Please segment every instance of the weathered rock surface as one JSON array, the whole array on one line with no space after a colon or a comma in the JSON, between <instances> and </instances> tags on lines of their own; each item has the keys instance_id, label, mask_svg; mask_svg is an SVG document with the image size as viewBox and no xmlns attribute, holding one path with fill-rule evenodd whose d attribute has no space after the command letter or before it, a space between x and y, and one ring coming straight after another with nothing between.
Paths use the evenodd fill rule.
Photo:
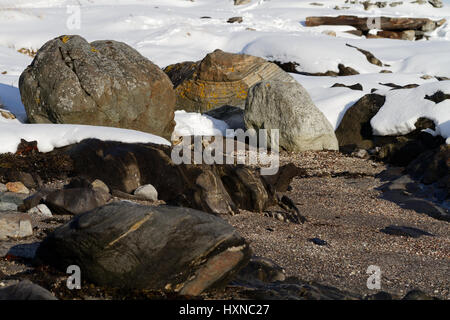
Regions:
<instances>
[{"instance_id":1,"label":"weathered rock surface","mask_svg":"<svg viewBox=\"0 0 450 320\"><path fill-rule=\"evenodd\" d=\"M261 58L248 55L227 53L220 50L216 50L208 55L201 61L196 64L195 70L193 73L191 61L184 66L179 64L167 67L166 71L171 78L174 85L178 84L175 89L177 96L177 108L195 112L205 112L226 105L243 108L250 88L258 82L262 80L277 80L289 82L295 81L291 76L282 70L276 65Z\"/></svg>"},{"instance_id":2,"label":"weathered rock surface","mask_svg":"<svg viewBox=\"0 0 450 320\"><path fill-rule=\"evenodd\" d=\"M76 217L70 222L55 230L40 246L37 253L37 260L54 266L65 271L68 265L79 265L87 281L104 286L131 289L150 289L174 291L184 295L196 296L207 290L226 284L233 275L248 262L250 255L249 246L228 223L217 217L197 210L169 206L149 207L126 203L114 203Z\"/></svg>"},{"instance_id":3,"label":"weathered rock surface","mask_svg":"<svg viewBox=\"0 0 450 320\"><path fill-rule=\"evenodd\" d=\"M280 148L289 151L322 150L338 150L338 143L333 128L327 119L319 109L315 106L306 90L298 82L262 81L254 86L250 91L249 96L246 102L244 118L245 124L247 129L265 129L269 130L274 129L279 129L280 136L279 143Z\"/></svg>"},{"instance_id":4,"label":"weathered rock surface","mask_svg":"<svg viewBox=\"0 0 450 320\"><path fill-rule=\"evenodd\" d=\"M19 81L21 95L29 120L33 123L57 123L99 125L126 128L152 133L169 139L175 125L174 120L175 95L170 81L163 71L136 51L124 43L113 41L97 41L89 43L79 35L62 36L49 41L40 49L32 63L22 74Z\"/></svg>"},{"instance_id":5,"label":"weathered rock surface","mask_svg":"<svg viewBox=\"0 0 450 320\"><path fill-rule=\"evenodd\" d=\"M137 196L139 196L151 201L157 201L158 199L158 193L154 186L150 184L146 184L148 185L141 186L136 189L133 194Z\"/></svg>"},{"instance_id":6,"label":"weathered rock surface","mask_svg":"<svg viewBox=\"0 0 450 320\"><path fill-rule=\"evenodd\" d=\"M78 188L71 189L63 189L54 191L50 193L43 198L43 202L49 207L51 211L57 214L71 214L76 215L96 208L102 206L108 202L111 198L110 194L100 189Z\"/></svg>"},{"instance_id":7,"label":"weathered rock surface","mask_svg":"<svg viewBox=\"0 0 450 320\"><path fill-rule=\"evenodd\" d=\"M57 300L52 293L38 285L35 284L28 280L23 280L17 284L9 286L4 288L0 288L0 300Z\"/></svg>"},{"instance_id":8,"label":"weathered rock surface","mask_svg":"<svg viewBox=\"0 0 450 320\"><path fill-rule=\"evenodd\" d=\"M377 94L370 94L364 96L346 111L336 131L336 136L339 142L339 147L351 150L355 148L361 148L368 149L373 147L372 135L372 128L369 121L374 117L385 102L385 97Z\"/></svg>"},{"instance_id":9,"label":"weathered rock surface","mask_svg":"<svg viewBox=\"0 0 450 320\"><path fill-rule=\"evenodd\" d=\"M85 176L92 180L101 179L114 191L116 189L130 194L141 185L152 184L158 191L158 198L169 204L188 207L216 214L234 214L239 208L255 212L261 212L266 208L277 203L276 193L286 191L290 182L294 176L301 174L302 170L293 165L289 165L280 167L277 174L270 176L262 176L259 170L241 165L208 165L182 164L176 165L171 158L172 149L166 146L147 144L127 144L116 142L104 142L93 139L87 139L78 144L63 148L55 152L66 154L71 158L74 170L72 174L76 176Z\"/></svg>"},{"instance_id":10,"label":"weathered rock surface","mask_svg":"<svg viewBox=\"0 0 450 320\"><path fill-rule=\"evenodd\" d=\"M0 240L5 240L9 238L22 238L33 235L33 230L31 222L29 216L19 213L10 212L8 213L0 213Z\"/></svg>"}]
</instances>

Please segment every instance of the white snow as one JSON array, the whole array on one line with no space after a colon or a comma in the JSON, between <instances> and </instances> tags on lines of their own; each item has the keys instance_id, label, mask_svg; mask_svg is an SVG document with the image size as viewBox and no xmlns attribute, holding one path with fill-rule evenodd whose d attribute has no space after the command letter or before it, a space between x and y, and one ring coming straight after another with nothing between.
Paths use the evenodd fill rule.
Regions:
<instances>
[{"instance_id":1,"label":"white snow","mask_svg":"<svg viewBox=\"0 0 450 320\"><path fill-rule=\"evenodd\" d=\"M16 51L22 48L37 50L47 41L63 34L78 34L90 41L109 39L126 42L161 67L183 61L196 61L218 48L229 52L246 53L284 62L294 61L299 63L298 71L315 72L335 71L340 63L358 70L360 75L345 77L313 77L293 75L309 92L314 102L336 129L348 108L361 97L375 89L382 94L387 94L387 103L373 120L374 130L379 134L397 134L410 131L416 119L421 116L431 117L436 123L438 132L445 137L449 136L448 100L436 105L422 97L429 92L448 85L433 78L428 80L422 79L423 75L450 77L450 2L446 2L444 8L434 8L428 3L420 5L404 1L404 5L366 10L359 4L352 4L339 0L254 0L248 5L234 6L231 0L0 0L0 100L1 108L11 111L18 119L12 120L0 119L0 152L13 151L21 137L39 141L39 146L44 150L76 142L85 137L92 137L124 141L169 143L161 138L128 130L94 127L26 124L26 114L20 98L18 83L20 73L31 63L32 58ZM342 26L305 27L306 16L331 15L345 15L364 16L428 17L436 21L445 18L449 21L430 34L430 40L410 41L361 38L344 32L355 28ZM227 124L206 116L177 111L175 135L196 134L209 135L224 131ZM346 44L370 51L387 66L380 67L369 63L363 54ZM80 6L80 29L69 29L73 13L68 6ZM415 83L422 86L415 89L389 91L389 87L379 84L391 82L400 85ZM353 84L360 83L365 90L355 91L345 88L330 88L334 83ZM242 15L244 22L232 24L227 23L228 18ZM336 31L336 37L322 34L325 30ZM324 6L313 6L311 2L320 2ZM389 70L394 73L378 73L382 70ZM336 6L349 9L335 10Z\"/></svg>"},{"instance_id":2,"label":"white snow","mask_svg":"<svg viewBox=\"0 0 450 320\"><path fill-rule=\"evenodd\" d=\"M107 127L80 125L32 124L0 124L0 153L5 153L10 152L15 153L18 145L21 139L28 141L37 141L39 151L44 152L49 152L57 148L77 143L85 139L92 138L108 141L117 141L127 143L150 143L170 145L170 142L158 136L142 132L131 130Z\"/></svg>"},{"instance_id":3,"label":"white snow","mask_svg":"<svg viewBox=\"0 0 450 320\"><path fill-rule=\"evenodd\" d=\"M433 120L436 126L436 132L446 139L450 137L450 100L448 99L436 104L436 103L425 98L426 95L430 96L439 91L450 94L450 81L444 81L436 83L425 84L416 88L410 89L392 90L386 96L386 101L378 113L372 118L371 123L375 135L401 135L409 133L415 129L414 125L418 118L423 117Z\"/></svg>"},{"instance_id":4,"label":"white snow","mask_svg":"<svg viewBox=\"0 0 450 320\"><path fill-rule=\"evenodd\" d=\"M207 136L226 135L226 129L229 129L229 127L224 121L213 118L209 116L198 113L191 112L187 112L183 110L175 111L175 119L176 125L172 137L174 138L178 137L196 135L203 136Z\"/></svg>"}]
</instances>

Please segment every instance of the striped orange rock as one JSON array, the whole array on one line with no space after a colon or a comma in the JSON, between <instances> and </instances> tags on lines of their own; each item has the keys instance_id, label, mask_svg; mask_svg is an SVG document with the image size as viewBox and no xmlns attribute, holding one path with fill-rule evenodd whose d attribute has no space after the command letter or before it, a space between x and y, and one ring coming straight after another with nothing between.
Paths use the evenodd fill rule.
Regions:
<instances>
[{"instance_id":1,"label":"striped orange rock","mask_svg":"<svg viewBox=\"0 0 450 320\"><path fill-rule=\"evenodd\" d=\"M176 108L193 112L205 112L226 105L244 108L245 103L249 89L258 82L265 80L276 80L288 82L294 81L294 79L275 64L258 57L242 54L235 54L224 52L220 50L216 50L208 55L201 61L196 63L189 62L168 66L165 71L174 83L177 100Z\"/></svg>"}]
</instances>

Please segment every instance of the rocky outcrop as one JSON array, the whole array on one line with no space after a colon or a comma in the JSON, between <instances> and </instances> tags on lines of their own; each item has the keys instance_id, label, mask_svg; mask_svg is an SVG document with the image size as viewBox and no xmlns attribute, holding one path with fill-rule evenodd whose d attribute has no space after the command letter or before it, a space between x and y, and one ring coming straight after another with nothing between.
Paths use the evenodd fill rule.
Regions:
<instances>
[{"instance_id":1,"label":"rocky outcrop","mask_svg":"<svg viewBox=\"0 0 450 320\"><path fill-rule=\"evenodd\" d=\"M58 228L42 243L37 252L37 262L49 264L63 271L70 265L78 265L87 281L103 286L128 289L147 289L173 291L183 295L196 296L203 292L226 284L232 276L248 263L250 256L250 249L245 240L227 223L218 217L192 209L166 206L150 207L121 202L108 205L78 216L68 223Z\"/></svg>"},{"instance_id":2,"label":"rocky outcrop","mask_svg":"<svg viewBox=\"0 0 450 320\"><path fill-rule=\"evenodd\" d=\"M336 136L338 140L340 148L348 151L352 151L357 148L369 149L373 147L372 135L372 128L369 121L374 117L385 102L385 97L377 94L369 94L364 96L346 111L336 131Z\"/></svg>"},{"instance_id":3,"label":"rocky outcrop","mask_svg":"<svg viewBox=\"0 0 450 320\"><path fill-rule=\"evenodd\" d=\"M272 129L279 129L280 138L279 143L280 148L289 151L322 150L338 150L338 145L337 140L332 126L322 112L315 106L306 90L298 82L262 81L254 86L250 91L249 96L246 102L244 120L247 129L266 129L270 131Z\"/></svg>"},{"instance_id":4,"label":"rocky outcrop","mask_svg":"<svg viewBox=\"0 0 450 320\"><path fill-rule=\"evenodd\" d=\"M258 82L264 80L295 81L292 77L281 69L276 65L261 58L243 54L234 54L217 50L207 55L202 61L197 63L194 72L192 62L188 62L167 67L165 70L170 77L175 86L175 90L177 97L177 108L188 111L199 112L205 112L226 105L243 108L250 88Z\"/></svg>"},{"instance_id":5,"label":"rocky outcrop","mask_svg":"<svg viewBox=\"0 0 450 320\"><path fill-rule=\"evenodd\" d=\"M141 185L152 184L158 191L158 198L169 204L188 207L216 214L234 214L238 209L242 209L259 212L270 206L279 203L276 196L277 192L285 192L292 178L304 172L293 165L284 166L279 168L278 173L272 176L261 176L259 169L238 165L175 164L171 158L172 149L166 146L147 144L127 144L116 142L104 142L93 139L87 139L78 144L63 148L57 152L70 156L74 168L73 175L86 177L92 180L99 179L105 182L110 189L131 193Z\"/></svg>"},{"instance_id":6,"label":"rocky outcrop","mask_svg":"<svg viewBox=\"0 0 450 320\"><path fill-rule=\"evenodd\" d=\"M20 77L19 84L22 101L25 107L29 121L33 123L52 123L81 124L127 128L152 133L169 139L175 125L174 120L175 95L170 81L163 71L136 51L124 43L113 41L97 41L89 43L80 36L62 36L49 41L39 50L31 65L27 67Z\"/></svg>"}]
</instances>

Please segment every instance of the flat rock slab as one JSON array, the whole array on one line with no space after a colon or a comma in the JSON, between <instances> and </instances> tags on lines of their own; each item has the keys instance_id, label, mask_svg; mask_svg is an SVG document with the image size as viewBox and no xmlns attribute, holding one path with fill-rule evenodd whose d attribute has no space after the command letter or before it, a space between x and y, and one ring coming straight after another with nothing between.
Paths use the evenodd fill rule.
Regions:
<instances>
[{"instance_id":1,"label":"flat rock slab","mask_svg":"<svg viewBox=\"0 0 450 320\"><path fill-rule=\"evenodd\" d=\"M43 241L37 252L37 262L46 263L64 271L71 265L78 265L85 280L102 286L129 289L149 289L173 291L183 295L196 296L206 290L226 284L250 259L250 249L245 240L225 221L215 216L194 209L167 206L151 207L122 202L107 205L76 217L66 224L57 229Z\"/></svg>"},{"instance_id":2,"label":"flat rock slab","mask_svg":"<svg viewBox=\"0 0 450 320\"><path fill-rule=\"evenodd\" d=\"M19 213L0 213L0 240L5 240L9 238L22 238L33 235L33 230L30 218L28 215Z\"/></svg>"},{"instance_id":3,"label":"flat rock slab","mask_svg":"<svg viewBox=\"0 0 450 320\"><path fill-rule=\"evenodd\" d=\"M417 228L404 226L398 226L392 225L380 230L382 232L386 234L398 236L404 236L409 237L418 238L422 236L434 236L434 235L425 231L421 230Z\"/></svg>"},{"instance_id":4,"label":"flat rock slab","mask_svg":"<svg viewBox=\"0 0 450 320\"><path fill-rule=\"evenodd\" d=\"M28 259L32 259L35 257L37 249L41 242L25 243L17 243L17 241L2 241L0 244L0 257L4 257L8 255L10 256L23 258Z\"/></svg>"},{"instance_id":5,"label":"flat rock slab","mask_svg":"<svg viewBox=\"0 0 450 320\"><path fill-rule=\"evenodd\" d=\"M0 300L57 300L57 298L50 292L42 287L35 284L28 280L25 280L13 285L0 289Z\"/></svg>"}]
</instances>

